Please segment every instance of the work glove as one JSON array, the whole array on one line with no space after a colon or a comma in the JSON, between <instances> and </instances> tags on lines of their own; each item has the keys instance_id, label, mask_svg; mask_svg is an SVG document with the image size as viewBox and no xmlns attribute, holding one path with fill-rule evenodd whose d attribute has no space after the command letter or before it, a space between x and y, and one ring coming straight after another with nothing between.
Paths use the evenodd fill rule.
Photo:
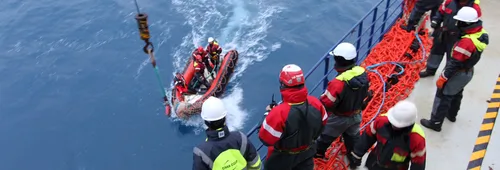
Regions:
<instances>
[{"instance_id":1,"label":"work glove","mask_svg":"<svg viewBox=\"0 0 500 170\"><path fill-rule=\"evenodd\" d=\"M436 82L436 85L438 89L442 89L444 85L447 81L448 80L442 73L439 78Z\"/></svg>"},{"instance_id":2,"label":"work glove","mask_svg":"<svg viewBox=\"0 0 500 170\"><path fill-rule=\"evenodd\" d=\"M266 111L269 111L267 112L271 111L274 106L271 104L266 107Z\"/></svg>"},{"instance_id":3,"label":"work glove","mask_svg":"<svg viewBox=\"0 0 500 170\"><path fill-rule=\"evenodd\" d=\"M274 106L275 105L271 104L267 106L266 107L266 113L265 111L264 115L267 116Z\"/></svg>"},{"instance_id":4,"label":"work glove","mask_svg":"<svg viewBox=\"0 0 500 170\"><path fill-rule=\"evenodd\" d=\"M430 25L431 27L431 28L435 29L439 26L437 21L433 20L432 20Z\"/></svg>"},{"instance_id":5,"label":"work glove","mask_svg":"<svg viewBox=\"0 0 500 170\"><path fill-rule=\"evenodd\" d=\"M350 153L346 155L348 160L350 164L349 166L352 168L355 168L361 165L361 159L362 157L357 155L353 152Z\"/></svg>"}]
</instances>

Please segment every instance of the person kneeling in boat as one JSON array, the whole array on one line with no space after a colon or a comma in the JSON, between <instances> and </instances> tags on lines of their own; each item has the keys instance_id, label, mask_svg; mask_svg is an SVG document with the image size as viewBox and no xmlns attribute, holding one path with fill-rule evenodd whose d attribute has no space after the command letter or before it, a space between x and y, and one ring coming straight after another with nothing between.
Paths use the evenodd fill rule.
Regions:
<instances>
[{"instance_id":1,"label":"person kneeling in boat","mask_svg":"<svg viewBox=\"0 0 500 170\"><path fill-rule=\"evenodd\" d=\"M201 55L196 55L193 64L195 71L193 79L190 83L190 86L187 88L191 91L196 92L202 92L201 89L201 85L206 85L204 86L208 89L210 86L210 85L204 75L205 67L202 60L203 60Z\"/></svg>"},{"instance_id":2,"label":"person kneeling in boat","mask_svg":"<svg viewBox=\"0 0 500 170\"><path fill-rule=\"evenodd\" d=\"M187 84L186 86L185 81L183 75L179 73L176 73L176 76L174 78L174 84L176 89L179 93L183 95L183 94L190 93L190 91L188 89Z\"/></svg>"},{"instance_id":3,"label":"person kneeling in boat","mask_svg":"<svg viewBox=\"0 0 500 170\"><path fill-rule=\"evenodd\" d=\"M222 51L222 48L220 47L218 43L213 37L209 37L208 39L208 43L209 43L206 48L206 51L209 55L210 60L216 68L216 71L220 63L220 55Z\"/></svg>"},{"instance_id":4,"label":"person kneeling in boat","mask_svg":"<svg viewBox=\"0 0 500 170\"><path fill-rule=\"evenodd\" d=\"M425 135L423 129L417 124L415 122L417 118L417 109L414 103L407 101L400 101L386 113L379 116L365 128L364 133L362 133L361 138L355 145L354 150L346 155L352 167L356 167L361 165L361 158L375 142L377 143L375 147L369 154L364 165L370 170L425 170L426 158L426 144Z\"/></svg>"},{"instance_id":5,"label":"person kneeling in boat","mask_svg":"<svg viewBox=\"0 0 500 170\"><path fill-rule=\"evenodd\" d=\"M264 169L269 170L290 170L294 169L307 170L314 170L314 162L313 157L316 152L315 141L321 133L328 117L327 113L320 100L312 96L308 95L308 91L304 84L305 79L302 71L300 67L294 64L289 64L282 68L279 77L280 87L283 103L271 108L272 105L267 106L266 110L269 112L262 124L259 133L259 138L268 148L267 161L265 161Z\"/></svg>"},{"instance_id":6,"label":"person kneeling in boat","mask_svg":"<svg viewBox=\"0 0 500 170\"><path fill-rule=\"evenodd\" d=\"M226 119L227 111L222 101L216 97L210 96L203 104L201 110L201 116L205 124L208 128L206 132L207 137L206 141L200 144L193 149L193 170L213 170L234 169L239 170L243 169L254 170L261 170L261 164L260 157L255 147L250 140L248 140L245 134L238 131L231 133L226 125Z\"/></svg>"},{"instance_id":7,"label":"person kneeling in boat","mask_svg":"<svg viewBox=\"0 0 500 170\"><path fill-rule=\"evenodd\" d=\"M202 46L199 46L198 48L193 51L192 55L195 57L196 55L200 55L202 58L202 60L204 64L208 71L209 69L210 73L213 69L214 67L214 65L211 61L209 56L207 55L207 51L204 50Z\"/></svg>"}]
</instances>

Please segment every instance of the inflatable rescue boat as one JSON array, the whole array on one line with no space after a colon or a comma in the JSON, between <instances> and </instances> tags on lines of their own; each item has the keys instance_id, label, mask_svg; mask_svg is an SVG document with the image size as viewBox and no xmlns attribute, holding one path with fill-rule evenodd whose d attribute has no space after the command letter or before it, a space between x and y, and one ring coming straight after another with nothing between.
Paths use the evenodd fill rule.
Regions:
<instances>
[{"instance_id":1,"label":"inflatable rescue boat","mask_svg":"<svg viewBox=\"0 0 500 170\"><path fill-rule=\"evenodd\" d=\"M180 87L176 85L176 81L181 77L185 88L190 84L194 77L195 72L194 67L194 62L193 57L188 57L190 58L185 67L182 73L176 73L174 80L174 87L172 90L172 95L171 100L173 108L177 117L182 118L188 118L193 115L198 114L201 112L202 103L210 96L220 97L225 91L225 89L237 64L239 53L235 50L230 50L221 59L220 65L211 72L205 67L204 76L211 87L206 87L205 85L201 85L201 88L196 92L186 92Z\"/></svg>"}]
</instances>

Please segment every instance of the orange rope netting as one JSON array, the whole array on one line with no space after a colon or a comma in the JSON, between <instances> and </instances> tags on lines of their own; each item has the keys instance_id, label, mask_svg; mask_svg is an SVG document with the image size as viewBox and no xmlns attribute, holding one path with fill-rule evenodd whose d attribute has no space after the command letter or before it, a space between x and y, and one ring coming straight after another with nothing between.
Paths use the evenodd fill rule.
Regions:
<instances>
[{"instance_id":1,"label":"orange rope netting","mask_svg":"<svg viewBox=\"0 0 500 170\"><path fill-rule=\"evenodd\" d=\"M421 46L417 51L410 50L410 47L416 38L414 32L409 33L399 27L404 23L409 15L415 4L415 0L405 0L404 5L403 17L397 21L393 27L385 34L383 40L376 45L371 51L362 64L363 67L367 67L377 65L368 75L371 83L370 88L373 92L373 97L364 111L361 126L366 124L375 117L385 112L399 101L408 97L419 78L419 73L425 65L425 58L424 54L429 54L430 48L432 43L427 32L423 28L423 35L418 35L425 50L424 53ZM331 144L326 154L326 159L315 159L315 170L348 170L347 161L345 157L345 148L343 143L338 139ZM383 63L398 63L404 67L404 72L396 77L398 81L390 83L389 77L401 71L401 69L395 64L381 64ZM385 100L384 97L384 82L386 85ZM425 21L420 25L425 26ZM385 80L381 81L381 75ZM376 70L379 74L372 71Z\"/></svg>"}]
</instances>

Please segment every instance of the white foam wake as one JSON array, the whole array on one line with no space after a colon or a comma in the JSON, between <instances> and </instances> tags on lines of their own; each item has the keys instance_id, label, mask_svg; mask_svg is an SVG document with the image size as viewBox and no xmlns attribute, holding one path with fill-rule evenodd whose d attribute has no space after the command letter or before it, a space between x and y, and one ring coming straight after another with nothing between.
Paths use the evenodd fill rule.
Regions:
<instances>
[{"instance_id":1,"label":"white foam wake","mask_svg":"<svg viewBox=\"0 0 500 170\"><path fill-rule=\"evenodd\" d=\"M236 49L240 54L237 68L231 81L240 76L252 63L261 61L267 57L269 53L281 47L280 43L270 43L266 41L267 31L271 26L271 20L273 15L281 11L282 7L271 4L265 0L255 0L251 1L239 0L171 0L177 12L184 16L186 20L185 24L191 26L191 32L183 38L183 42L174 54L174 63L175 71L181 71L185 64L187 58L195 47L200 46L205 46L208 37L215 37L219 42L225 52L231 49ZM223 100L228 110L227 122L230 129L234 130L242 128L246 119L246 111L239 106L243 98L243 89L236 85L226 93L226 95ZM201 127L203 124L199 116L184 122L185 125Z\"/></svg>"}]
</instances>

